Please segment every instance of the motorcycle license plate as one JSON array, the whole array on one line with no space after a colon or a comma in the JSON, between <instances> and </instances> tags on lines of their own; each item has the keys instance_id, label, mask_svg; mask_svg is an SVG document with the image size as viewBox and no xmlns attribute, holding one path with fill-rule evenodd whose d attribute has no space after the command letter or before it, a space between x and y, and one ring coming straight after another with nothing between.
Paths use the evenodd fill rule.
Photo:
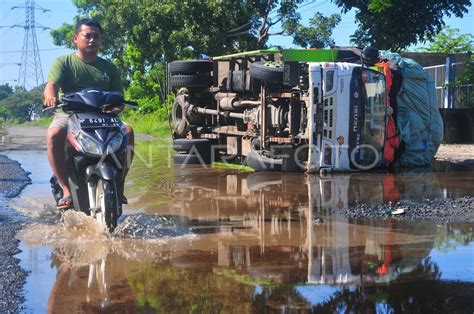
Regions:
<instances>
[{"instance_id":1,"label":"motorcycle license plate","mask_svg":"<svg viewBox=\"0 0 474 314\"><path fill-rule=\"evenodd\" d=\"M121 124L119 118L115 117L90 117L86 118L80 118L79 121L82 128L91 128L110 127L120 127Z\"/></svg>"}]
</instances>

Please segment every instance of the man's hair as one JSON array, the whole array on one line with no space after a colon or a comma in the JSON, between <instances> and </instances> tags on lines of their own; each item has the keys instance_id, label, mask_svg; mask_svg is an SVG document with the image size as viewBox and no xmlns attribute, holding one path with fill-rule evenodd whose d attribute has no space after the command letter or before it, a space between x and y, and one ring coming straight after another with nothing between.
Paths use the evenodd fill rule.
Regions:
<instances>
[{"instance_id":1,"label":"man's hair","mask_svg":"<svg viewBox=\"0 0 474 314\"><path fill-rule=\"evenodd\" d=\"M77 35L80 31L83 24L84 25L91 27L97 27L102 35L102 28L100 24L96 21L92 19L88 18L86 18L79 20L76 24L75 32Z\"/></svg>"}]
</instances>

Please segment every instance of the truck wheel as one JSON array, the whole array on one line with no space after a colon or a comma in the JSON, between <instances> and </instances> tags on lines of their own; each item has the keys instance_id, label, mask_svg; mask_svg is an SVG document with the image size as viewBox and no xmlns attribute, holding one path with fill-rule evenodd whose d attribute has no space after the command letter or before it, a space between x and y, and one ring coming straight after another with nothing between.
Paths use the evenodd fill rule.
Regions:
<instances>
[{"instance_id":1,"label":"truck wheel","mask_svg":"<svg viewBox=\"0 0 474 314\"><path fill-rule=\"evenodd\" d=\"M210 159L209 155L203 155L205 154L200 155L188 154L175 154L173 158L174 164L175 166L180 165L195 165L210 164Z\"/></svg>"},{"instance_id":2,"label":"truck wheel","mask_svg":"<svg viewBox=\"0 0 474 314\"><path fill-rule=\"evenodd\" d=\"M212 77L208 74L196 74L192 75L174 75L170 76L169 85L172 87L179 87L200 88L206 88L212 86L213 82Z\"/></svg>"},{"instance_id":3,"label":"truck wheel","mask_svg":"<svg viewBox=\"0 0 474 314\"><path fill-rule=\"evenodd\" d=\"M284 70L283 63L279 62L255 62L250 65L249 71L250 75L256 79L267 82L282 83L283 81L283 74Z\"/></svg>"},{"instance_id":4,"label":"truck wheel","mask_svg":"<svg viewBox=\"0 0 474 314\"><path fill-rule=\"evenodd\" d=\"M191 152L198 152L201 154L209 155L210 153L210 144L209 140L205 139L177 139L173 141L173 149L178 152L190 153Z\"/></svg>"},{"instance_id":5,"label":"truck wheel","mask_svg":"<svg viewBox=\"0 0 474 314\"><path fill-rule=\"evenodd\" d=\"M171 74L187 74L206 73L210 73L212 70L212 61L206 60L185 60L183 61L174 61L169 64L169 70Z\"/></svg>"},{"instance_id":6,"label":"truck wheel","mask_svg":"<svg viewBox=\"0 0 474 314\"><path fill-rule=\"evenodd\" d=\"M178 95L173 102L172 109L172 120L174 128L174 132L177 137L184 137L188 133L189 129L189 123L186 117L187 103L184 95Z\"/></svg>"},{"instance_id":7,"label":"truck wheel","mask_svg":"<svg viewBox=\"0 0 474 314\"><path fill-rule=\"evenodd\" d=\"M115 182L106 180L99 179L97 183L96 192L96 203L99 208L100 206L100 211L96 213L96 219L103 228L111 233L116 228L118 219L119 205L116 186Z\"/></svg>"}]
</instances>

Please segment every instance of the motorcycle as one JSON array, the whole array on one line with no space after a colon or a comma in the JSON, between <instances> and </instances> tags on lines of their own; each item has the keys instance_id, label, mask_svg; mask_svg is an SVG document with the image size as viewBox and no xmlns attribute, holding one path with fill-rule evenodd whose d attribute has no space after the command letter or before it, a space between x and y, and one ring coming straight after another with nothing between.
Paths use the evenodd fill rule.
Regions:
<instances>
[{"instance_id":1,"label":"motorcycle","mask_svg":"<svg viewBox=\"0 0 474 314\"><path fill-rule=\"evenodd\" d=\"M69 115L65 152L69 176L68 181L75 210L83 212L95 218L102 227L110 232L114 230L122 213L122 205L126 200L123 195L124 185L124 173L126 162L128 138L124 124L117 113L124 106L130 106L137 108L136 103L131 101L125 101L121 93L113 92L105 92L94 89L87 89L79 92L66 94L61 98L62 103L57 106ZM62 196L62 190L54 176L51 180L53 195L57 202Z\"/></svg>"}]
</instances>

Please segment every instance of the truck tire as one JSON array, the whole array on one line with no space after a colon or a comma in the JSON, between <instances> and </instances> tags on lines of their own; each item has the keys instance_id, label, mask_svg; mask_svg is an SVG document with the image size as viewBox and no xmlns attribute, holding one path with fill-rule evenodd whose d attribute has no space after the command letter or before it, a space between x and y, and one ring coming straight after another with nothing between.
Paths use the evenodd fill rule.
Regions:
<instances>
[{"instance_id":1,"label":"truck tire","mask_svg":"<svg viewBox=\"0 0 474 314\"><path fill-rule=\"evenodd\" d=\"M172 75L179 74L186 74L207 73L211 73L213 65L212 61L206 60L186 60L182 61L174 61L169 64L169 70Z\"/></svg>"},{"instance_id":2,"label":"truck tire","mask_svg":"<svg viewBox=\"0 0 474 314\"><path fill-rule=\"evenodd\" d=\"M207 155L181 154L175 154L173 157L174 164L175 166L182 165L197 165L210 164L210 157L211 156Z\"/></svg>"},{"instance_id":3,"label":"truck tire","mask_svg":"<svg viewBox=\"0 0 474 314\"><path fill-rule=\"evenodd\" d=\"M174 128L174 135L177 137L185 137L189 130L189 122L186 117L187 104L185 96L181 94L176 97L173 102L172 107L172 120Z\"/></svg>"},{"instance_id":4,"label":"truck tire","mask_svg":"<svg viewBox=\"0 0 474 314\"><path fill-rule=\"evenodd\" d=\"M173 141L173 149L178 152L190 153L191 152L196 152L196 151L202 154L209 155L210 153L210 144L209 140L205 139L177 139Z\"/></svg>"},{"instance_id":5,"label":"truck tire","mask_svg":"<svg viewBox=\"0 0 474 314\"><path fill-rule=\"evenodd\" d=\"M170 76L169 85L172 87L179 87L200 88L207 88L212 86L213 82L212 77L208 74L196 74L192 75L174 75Z\"/></svg>"},{"instance_id":6,"label":"truck tire","mask_svg":"<svg viewBox=\"0 0 474 314\"><path fill-rule=\"evenodd\" d=\"M279 62L255 62L250 65L249 72L252 77L259 80L266 82L283 83L283 74L284 70L283 63Z\"/></svg>"}]
</instances>

